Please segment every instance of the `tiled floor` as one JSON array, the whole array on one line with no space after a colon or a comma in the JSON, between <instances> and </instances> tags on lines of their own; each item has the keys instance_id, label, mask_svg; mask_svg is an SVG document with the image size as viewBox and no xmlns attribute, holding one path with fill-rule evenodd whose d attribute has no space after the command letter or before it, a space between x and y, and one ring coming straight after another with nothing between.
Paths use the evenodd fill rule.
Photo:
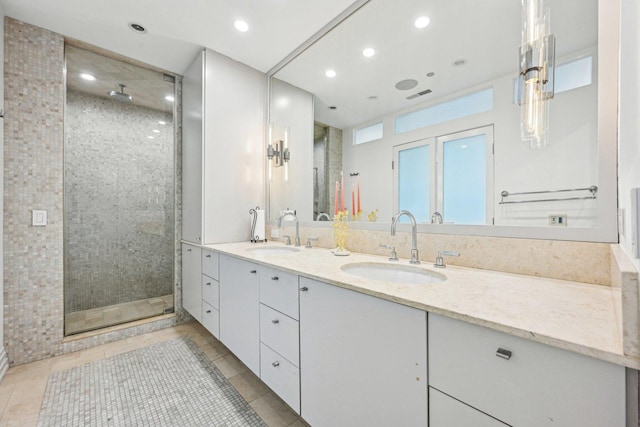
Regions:
<instances>
[{"instance_id":1,"label":"tiled floor","mask_svg":"<svg viewBox=\"0 0 640 427\"><path fill-rule=\"evenodd\" d=\"M198 323L191 322L170 328L60 356L10 368L0 385L0 427L11 426L21 427L36 426L49 374L58 371L169 340L179 336L189 336L215 364L267 425L275 427L303 427L307 425L234 356L226 348Z\"/></svg>"},{"instance_id":2,"label":"tiled floor","mask_svg":"<svg viewBox=\"0 0 640 427\"><path fill-rule=\"evenodd\" d=\"M109 306L69 313L65 315L65 329L66 335L70 335L106 327L122 323L125 323L145 318L164 314L164 309L174 307L173 294L168 295Z\"/></svg>"}]
</instances>

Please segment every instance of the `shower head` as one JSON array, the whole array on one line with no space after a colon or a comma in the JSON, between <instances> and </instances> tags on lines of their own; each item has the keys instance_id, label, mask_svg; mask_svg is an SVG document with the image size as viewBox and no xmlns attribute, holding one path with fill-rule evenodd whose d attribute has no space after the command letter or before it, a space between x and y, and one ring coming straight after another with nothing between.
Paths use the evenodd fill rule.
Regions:
<instances>
[{"instance_id":1,"label":"shower head","mask_svg":"<svg viewBox=\"0 0 640 427\"><path fill-rule=\"evenodd\" d=\"M118 91L114 90L107 93L112 99L122 102L127 103L132 103L133 99L131 95L129 95L124 92L124 88L127 87L123 84L119 84L120 88L120 91Z\"/></svg>"}]
</instances>

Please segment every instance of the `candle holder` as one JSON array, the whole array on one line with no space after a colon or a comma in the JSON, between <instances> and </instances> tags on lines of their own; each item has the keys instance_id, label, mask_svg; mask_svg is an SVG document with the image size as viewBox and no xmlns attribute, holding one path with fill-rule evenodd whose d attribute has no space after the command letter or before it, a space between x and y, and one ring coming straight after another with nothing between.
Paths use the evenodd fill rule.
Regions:
<instances>
[{"instance_id":1,"label":"candle holder","mask_svg":"<svg viewBox=\"0 0 640 427\"><path fill-rule=\"evenodd\" d=\"M367 217L370 222L374 222L377 220L377 216L379 211L377 208L376 210L372 211L371 212L367 214Z\"/></svg>"},{"instance_id":2,"label":"candle holder","mask_svg":"<svg viewBox=\"0 0 640 427\"><path fill-rule=\"evenodd\" d=\"M340 211L335 215L332 226L334 230L334 238L336 246L332 251L334 255L339 256L347 256L351 253L346 249L349 225L348 224L350 213L346 210Z\"/></svg>"},{"instance_id":3,"label":"candle holder","mask_svg":"<svg viewBox=\"0 0 640 427\"><path fill-rule=\"evenodd\" d=\"M352 216L352 220L355 221L360 221L360 220L362 216L362 210L360 210L357 214L353 214Z\"/></svg>"}]
</instances>

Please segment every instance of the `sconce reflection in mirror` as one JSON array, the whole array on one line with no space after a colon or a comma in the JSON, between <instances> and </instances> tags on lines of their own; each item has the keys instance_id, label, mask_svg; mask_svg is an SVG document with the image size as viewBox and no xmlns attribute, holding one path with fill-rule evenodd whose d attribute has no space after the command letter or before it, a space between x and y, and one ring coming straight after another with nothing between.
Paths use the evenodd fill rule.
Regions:
<instances>
[{"instance_id":1,"label":"sconce reflection in mirror","mask_svg":"<svg viewBox=\"0 0 640 427\"><path fill-rule=\"evenodd\" d=\"M549 8L545 8L542 0L522 0L522 44L519 51L518 103L521 107L521 140L529 142L530 148L545 148L548 144L548 119L549 101L554 95L555 38L550 32L550 15Z\"/></svg>"},{"instance_id":2,"label":"sconce reflection in mirror","mask_svg":"<svg viewBox=\"0 0 640 427\"><path fill-rule=\"evenodd\" d=\"M272 167L279 167L284 166L284 177L285 181L288 181L288 163L290 159L290 152L288 146L289 132L288 128L284 130L284 135L283 139L276 142L274 149L273 138L273 126L269 125L269 131L267 152L268 164L268 169L269 181L272 177Z\"/></svg>"}]
</instances>

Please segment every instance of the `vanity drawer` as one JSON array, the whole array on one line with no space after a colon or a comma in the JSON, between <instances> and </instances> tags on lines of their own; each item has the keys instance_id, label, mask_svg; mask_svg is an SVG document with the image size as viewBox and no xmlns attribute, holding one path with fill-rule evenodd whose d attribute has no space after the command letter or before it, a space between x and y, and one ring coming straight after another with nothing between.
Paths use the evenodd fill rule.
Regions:
<instances>
[{"instance_id":1,"label":"vanity drawer","mask_svg":"<svg viewBox=\"0 0 640 427\"><path fill-rule=\"evenodd\" d=\"M261 351L260 376L262 380L283 400L298 414L300 414L300 374L299 369L266 345L261 343Z\"/></svg>"},{"instance_id":2,"label":"vanity drawer","mask_svg":"<svg viewBox=\"0 0 640 427\"><path fill-rule=\"evenodd\" d=\"M611 426L623 427L625 423L625 371L623 367L567 351L551 347L475 325L430 313L428 319L429 385L475 408L511 425L536 427L543 426Z\"/></svg>"},{"instance_id":3,"label":"vanity drawer","mask_svg":"<svg viewBox=\"0 0 640 427\"><path fill-rule=\"evenodd\" d=\"M202 273L216 280L219 280L219 257L218 252L210 250L203 249L202 254Z\"/></svg>"},{"instance_id":4,"label":"vanity drawer","mask_svg":"<svg viewBox=\"0 0 640 427\"><path fill-rule=\"evenodd\" d=\"M279 270L267 267L261 267L259 279L260 285L260 302L265 304L297 320L298 318L298 276L294 274Z\"/></svg>"},{"instance_id":5,"label":"vanity drawer","mask_svg":"<svg viewBox=\"0 0 640 427\"><path fill-rule=\"evenodd\" d=\"M446 395L429 386L429 427L449 427L454 426L461 427L465 426L474 427L507 427L509 426L461 402Z\"/></svg>"},{"instance_id":6,"label":"vanity drawer","mask_svg":"<svg viewBox=\"0 0 640 427\"><path fill-rule=\"evenodd\" d=\"M219 332L220 328L219 315L219 311L207 303L203 301L202 304L202 323L205 328L213 335L218 339L220 335Z\"/></svg>"},{"instance_id":7,"label":"vanity drawer","mask_svg":"<svg viewBox=\"0 0 640 427\"><path fill-rule=\"evenodd\" d=\"M205 275L202 275L202 300L203 300L215 308L219 310L219 282Z\"/></svg>"},{"instance_id":8,"label":"vanity drawer","mask_svg":"<svg viewBox=\"0 0 640 427\"><path fill-rule=\"evenodd\" d=\"M267 306L260 304L260 341L264 343L279 353L296 366L299 366L299 322Z\"/></svg>"}]
</instances>

